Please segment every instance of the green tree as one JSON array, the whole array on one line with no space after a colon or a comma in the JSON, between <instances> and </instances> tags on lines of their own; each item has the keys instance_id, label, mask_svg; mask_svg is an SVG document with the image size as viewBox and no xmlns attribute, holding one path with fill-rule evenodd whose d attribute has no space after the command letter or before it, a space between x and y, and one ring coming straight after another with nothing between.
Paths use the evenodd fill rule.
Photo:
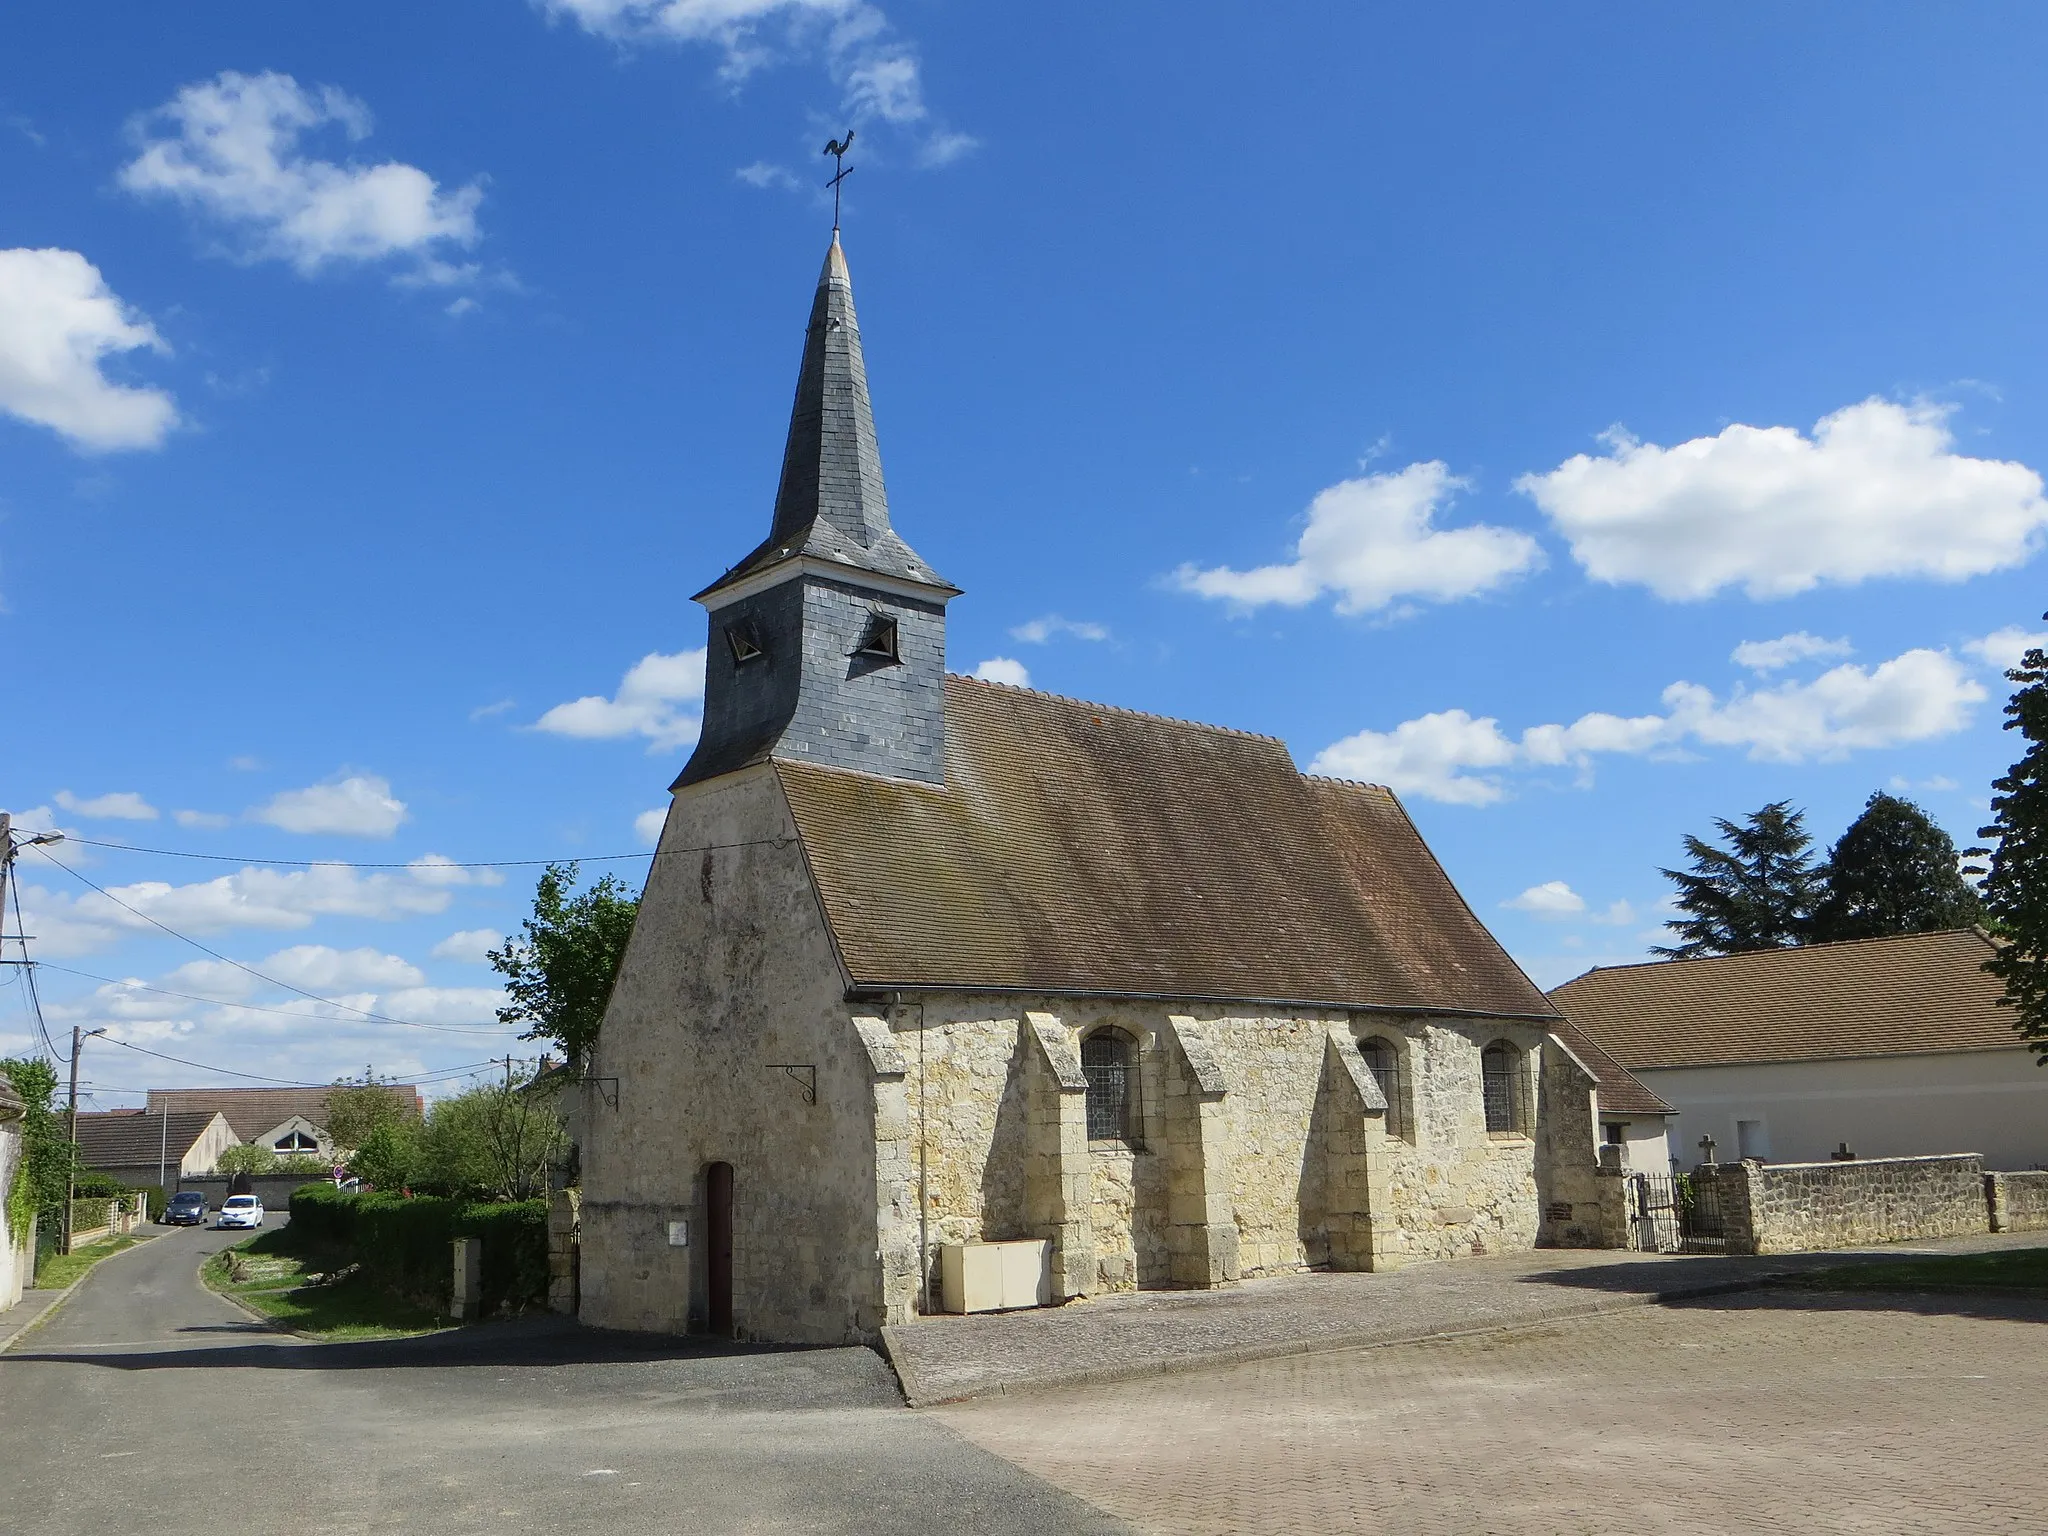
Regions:
<instances>
[{"instance_id":1,"label":"green tree","mask_svg":"<svg viewBox=\"0 0 2048 1536\"><path fill-rule=\"evenodd\" d=\"M569 1146L551 1089L536 1082L537 1070L530 1064L520 1064L501 1081L485 1082L436 1103L430 1111L423 1136L422 1165L417 1182L443 1193L499 1201L532 1199L548 1192L552 1170Z\"/></svg>"},{"instance_id":2,"label":"green tree","mask_svg":"<svg viewBox=\"0 0 2048 1536\"><path fill-rule=\"evenodd\" d=\"M1878 791L1836 843L1820 871L1823 893L1814 910L1811 941L1824 942L1927 932L1971 926L1983 920L1983 903L1963 876L1954 841L1913 802Z\"/></svg>"},{"instance_id":3,"label":"green tree","mask_svg":"<svg viewBox=\"0 0 2048 1536\"><path fill-rule=\"evenodd\" d=\"M410 1097L394 1092L389 1083L366 1070L363 1079L340 1079L327 1095L327 1132L336 1148L351 1150L363 1149L374 1131L380 1127L416 1118Z\"/></svg>"},{"instance_id":4,"label":"green tree","mask_svg":"<svg viewBox=\"0 0 2048 1536\"><path fill-rule=\"evenodd\" d=\"M282 1162L272 1149L259 1143L244 1143L228 1148L220 1154L216 1164L217 1171L229 1174L247 1173L253 1176L277 1173Z\"/></svg>"},{"instance_id":5,"label":"green tree","mask_svg":"<svg viewBox=\"0 0 2048 1536\"><path fill-rule=\"evenodd\" d=\"M59 1079L53 1063L36 1058L0 1059L0 1072L5 1074L24 1103L23 1155L7 1195L12 1234L16 1242L26 1239L29 1223L40 1214L45 1231L55 1231L61 1222L73 1167L73 1152L61 1113L53 1106Z\"/></svg>"},{"instance_id":6,"label":"green tree","mask_svg":"<svg viewBox=\"0 0 2048 1536\"><path fill-rule=\"evenodd\" d=\"M511 1002L497 1011L500 1022L525 1026L522 1039L551 1041L559 1047L571 1068L582 1068L596 1039L638 908L638 900L618 878L608 874L586 889L572 894L579 875L576 863L549 864L538 882L532 915L522 924L522 934L488 955L490 964L504 976Z\"/></svg>"},{"instance_id":7,"label":"green tree","mask_svg":"<svg viewBox=\"0 0 2048 1536\"><path fill-rule=\"evenodd\" d=\"M1689 871L1662 870L1677 888L1676 906L1685 916L1665 923L1682 941L1652 952L1678 959L1792 946L1805 941L1818 890L1802 814L1781 800L1764 806L1740 825L1722 818L1715 821L1727 846L1716 846L1689 834L1684 845L1692 866Z\"/></svg>"},{"instance_id":8,"label":"green tree","mask_svg":"<svg viewBox=\"0 0 2048 1536\"><path fill-rule=\"evenodd\" d=\"M407 1187L416 1181L425 1163L421 1123L416 1117L407 1116L387 1119L372 1126L347 1162L349 1173L378 1190L397 1191Z\"/></svg>"},{"instance_id":9,"label":"green tree","mask_svg":"<svg viewBox=\"0 0 2048 1536\"><path fill-rule=\"evenodd\" d=\"M2015 1028L2036 1050L2038 1065L2048 1065L2048 653L2032 647L2005 677L2017 686L2005 708L2005 729L2018 731L2029 744L2023 756L1993 785L1992 820L1978 835L1993 840L1983 891L1984 904L2003 941L1984 967L2004 983L2004 1002L2015 1010Z\"/></svg>"}]
</instances>

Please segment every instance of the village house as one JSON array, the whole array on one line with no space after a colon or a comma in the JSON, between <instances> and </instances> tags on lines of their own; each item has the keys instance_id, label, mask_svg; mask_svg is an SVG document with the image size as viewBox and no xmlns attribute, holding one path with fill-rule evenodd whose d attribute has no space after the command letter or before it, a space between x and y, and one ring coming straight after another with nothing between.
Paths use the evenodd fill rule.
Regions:
<instances>
[{"instance_id":1,"label":"village house","mask_svg":"<svg viewBox=\"0 0 2048 1536\"><path fill-rule=\"evenodd\" d=\"M174 1110L123 1109L78 1114L75 1126L80 1159L84 1167L112 1176L130 1187L156 1186L175 1190L181 1178L213 1173L223 1152L241 1142L224 1115L212 1110Z\"/></svg>"},{"instance_id":2,"label":"village house","mask_svg":"<svg viewBox=\"0 0 2048 1536\"><path fill-rule=\"evenodd\" d=\"M938 1307L949 1250L1012 1239L1037 1245L1026 1305L1145 1287L1210 1287L1304 1268L1368 1269L1596 1239L1595 1145L1604 1124L1661 1123L1666 1107L1603 1053L1574 1050L1569 1025L1479 923L1388 789L1303 775L1280 740L946 674L946 607L960 593L902 541L890 520L846 258L835 230L812 307L769 537L698 596L711 622L702 739L681 774L583 1092L580 1315L599 1326L810 1342L858 1341Z\"/></svg>"},{"instance_id":3,"label":"village house","mask_svg":"<svg viewBox=\"0 0 2048 1536\"><path fill-rule=\"evenodd\" d=\"M147 1093L146 1108L154 1114L167 1110L217 1112L224 1116L242 1143L262 1145L284 1159L302 1159L310 1166L326 1163L350 1149L338 1149L327 1129L328 1087L303 1088L153 1089ZM378 1086L398 1102L403 1112L418 1117L424 1113L424 1102L415 1084L383 1084Z\"/></svg>"},{"instance_id":4,"label":"village house","mask_svg":"<svg viewBox=\"0 0 2048 1536\"><path fill-rule=\"evenodd\" d=\"M1554 990L1550 998L1582 1031L1676 1110L1671 1149L1688 1166L1701 1159L1700 1138L1712 1136L1720 1158L1792 1162L1825 1161L1844 1149L1862 1158L1981 1152L1987 1170L2018 1171L2048 1166L2048 1074L2017 1034L1999 981L1982 969L1994 941L1976 928L1597 969Z\"/></svg>"}]
</instances>

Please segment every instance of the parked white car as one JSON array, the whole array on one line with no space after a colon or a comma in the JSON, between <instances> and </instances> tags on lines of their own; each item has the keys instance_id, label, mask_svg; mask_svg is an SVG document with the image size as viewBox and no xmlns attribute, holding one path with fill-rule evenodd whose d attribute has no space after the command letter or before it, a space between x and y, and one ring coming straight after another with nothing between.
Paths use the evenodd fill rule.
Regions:
<instances>
[{"instance_id":1,"label":"parked white car","mask_svg":"<svg viewBox=\"0 0 2048 1536\"><path fill-rule=\"evenodd\" d=\"M219 1212L218 1225L219 1229L242 1228L257 1228L262 1226L265 1212L260 1199L253 1195L233 1195L226 1199Z\"/></svg>"}]
</instances>

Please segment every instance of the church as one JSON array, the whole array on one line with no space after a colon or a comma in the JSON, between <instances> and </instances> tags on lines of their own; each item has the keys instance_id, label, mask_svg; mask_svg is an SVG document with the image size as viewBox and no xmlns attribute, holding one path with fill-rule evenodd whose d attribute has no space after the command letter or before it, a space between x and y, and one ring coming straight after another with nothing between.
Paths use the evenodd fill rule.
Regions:
<instances>
[{"instance_id":1,"label":"church","mask_svg":"<svg viewBox=\"0 0 2048 1536\"><path fill-rule=\"evenodd\" d=\"M813 299L772 522L766 540L696 596L710 616L703 732L673 795L631 940L585 1077L579 1315L596 1326L801 1343L855 1343L940 1308L942 1257L959 1245L1035 1242L1038 1305L1142 1288L1205 1288L1309 1268L1369 1270L1597 1239L1596 1129L1646 1093L1564 1022L1466 905L1391 791L1301 774L1280 740L948 674L946 610L962 593L912 550L891 523L848 267L836 228Z\"/></svg>"}]
</instances>

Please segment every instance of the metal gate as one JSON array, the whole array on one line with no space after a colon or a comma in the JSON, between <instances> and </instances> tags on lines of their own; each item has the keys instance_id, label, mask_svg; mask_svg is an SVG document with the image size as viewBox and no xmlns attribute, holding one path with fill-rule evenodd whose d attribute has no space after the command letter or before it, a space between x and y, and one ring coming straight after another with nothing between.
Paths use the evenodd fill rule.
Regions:
<instances>
[{"instance_id":1,"label":"metal gate","mask_svg":"<svg viewBox=\"0 0 2048 1536\"><path fill-rule=\"evenodd\" d=\"M1727 1248L1716 1183L1680 1175L1633 1174L1629 1176L1629 1208L1632 1248L1647 1252L1723 1253Z\"/></svg>"}]
</instances>

